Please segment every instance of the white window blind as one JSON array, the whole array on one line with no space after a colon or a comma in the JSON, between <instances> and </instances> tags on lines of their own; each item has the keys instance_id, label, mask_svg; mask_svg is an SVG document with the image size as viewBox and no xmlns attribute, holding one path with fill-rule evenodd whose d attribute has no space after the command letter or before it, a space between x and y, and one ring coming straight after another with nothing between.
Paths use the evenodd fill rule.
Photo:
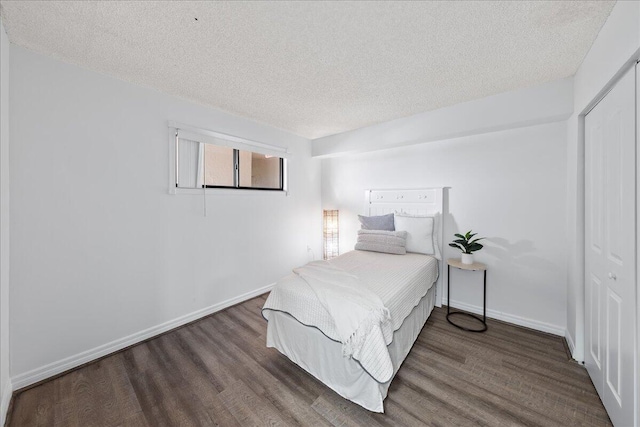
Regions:
<instances>
[{"instance_id":1,"label":"white window blind","mask_svg":"<svg viewBox=\"0 0 640 427\"><path fill-rule=\"evenodd\" d=\"M186 139L177 139L178 148L177 152L178 156L178 160L177 164L178 170L177 181L178 187L185 188L200 188L202 184L202 143Z\"/></svg>"}]
</instances>

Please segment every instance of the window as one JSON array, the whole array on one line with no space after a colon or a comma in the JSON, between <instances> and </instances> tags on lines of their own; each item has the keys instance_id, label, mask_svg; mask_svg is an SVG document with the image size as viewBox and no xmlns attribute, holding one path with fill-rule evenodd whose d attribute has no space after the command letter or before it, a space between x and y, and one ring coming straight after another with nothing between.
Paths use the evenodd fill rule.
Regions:
<instances>
[{"instance_id":1,"label":"window","mask_svg":"<svg viewBox=\"0 0 640 427\"><path fill-rule=\"evenodd\" d=\"M204 162L205 184L207 188L228 188L274 190L283 190L283 159L275 156L248 151L228 148L203 143L205 153Z\"/></svg>"},{"instance_id":2,"label":"window","mask_svg":"<svg viewBox=\"0 0 640 427\"><path fill-rule=\"evenodd\" d=\"M199 134L176 128L176 149L175 176L177 188L218 188L286 191L286 150L279 147L274 147L238 138L206 131L206 134Z\"/></svg>"},{"instance_id":3,"label":"window","mask_svg":"<svg viewBox=\"0 0 640 427\"><path fill-rule=\"evenodd\" d=\"M235 154L236 150L226 147L222 147L209 144L201 144L204 148L204 163L205 185L208 187L235 187Z\"/></svg>"}]
</instances>

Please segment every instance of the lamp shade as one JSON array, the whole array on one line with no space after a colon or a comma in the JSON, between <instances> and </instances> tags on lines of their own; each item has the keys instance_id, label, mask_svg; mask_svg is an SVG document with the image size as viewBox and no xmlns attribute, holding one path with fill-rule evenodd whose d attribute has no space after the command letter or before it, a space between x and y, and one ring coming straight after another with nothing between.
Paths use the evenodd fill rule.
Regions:
<instances>
[{"instance_id":1,"label":"lamp shade","mask_svg":"<svg viewBox=\"0 0 640 427\"><path fill-rule=\"evenodd\" d=\"M339 210L323 210L323 244L324 248L323 253L323 259L327 260L335 257L339 255Z\"/></svg>"}]
</instances>

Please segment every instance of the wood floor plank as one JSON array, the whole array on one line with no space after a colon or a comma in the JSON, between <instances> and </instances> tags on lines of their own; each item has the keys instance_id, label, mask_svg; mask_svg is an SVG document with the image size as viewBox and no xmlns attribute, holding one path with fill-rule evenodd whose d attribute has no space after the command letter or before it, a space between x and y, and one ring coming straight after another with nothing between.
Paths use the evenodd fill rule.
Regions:
<instances>
[{"instance_id":1,"label":"wood floor plank","mask_svg":"<svg viewBox=\"0 0 640 427\"><path fill-rule=\"evenodd\" d=\"M276 408L268 402L262 399L245 384L240 379L232 386L224 391L220 395L224 404L242 426L270 426L274 427L281 426L286 426L287 424L280 416Z\"/></svg>"},{"instance_id":2,"label":"wood floor plank","mask_svg":"<svg viewBox=\"0 0 640 427\"><path fill-rule=\"evenodd\" d=\"M228 386L232 384L238 379L234 377L234 373L227 368L216 351L211 351L211 343L205 338L204 334L195 328L185 328L175 331L181 346L188 346L196 357L198 357L208 372L209 379L218 392L222 391Z\"/></svg>"},{"instance_id":3,"label":"wood floor plank","mask_svg":"<svg viewBox=\"0 0 640 427\"><path fill-rule=\"evenodd\" d=\"M225 406L219 395L214 396L216 397L211 397L211 400L206 404L206 409L212 422L211 426L232 427L239 427L241 426L233 415Z\"/></svg>"},{"instance_id":4,"label":"wood floor plank","mask_svg":"<svg viewBox=\"0 0 640 427\"><path fill-rule=\"evenodd\" d=\"M73 392L73 385L77 376L80 375L81 370L76 370L65 375L52 382L54 386L55 413L54 420L54 426L72 426L79 425L78 414L79 416L78 406L78 402Z\"/></svg>"},{"instance_id":5,"label":"wood floor plank","mask_svg":"<svg viewBox=\"0 0 640 427\"><path fill-rule=\"evenodd\" d=\"M12 414L12 420L15 420L15 425L20 426L53 426L55 418L55 403L52 398L54 394L53 390L55 386L51 382L47 382L31 389L30 396L17 395Z\"/></svg>"},{"instance_id":6,"label":"wood floor plank","mask_svg":"<svg viewBox=\"0 0 640 427\"><path fill-rule=\"evenodd\" d=\"M382 424L373 419L367 411L356 405L346 404L345 401L334 393L326 393L315 400L311 407L326 420L332 425L338 427L365 426L378 427L382 427L386 424Z\"/></svg>"},{"instance_id":7,"label":"wood floor plank","mask_svg":"<svg viewBox=\"0 0 640 427\"><path fill-rule=\"evenodd\" d=\"M199 426L205 426L212 425L212 422L205 407L199 402L194 390L190 386L175 367L166 350L162 343L166 335L149 342L150 350L156 355L156 359L161 369L153 375L161 395L161 403L157 410L166 412L166 417L170 420L170 425ZM153 421L148 419L149 422Z\"/></svg>"},{"instance_id":8,"label":"wood floor plank","mask_svg":"<svg viewBox=\"0 0 640 427\"><path fill-rule=\"evenodd\" d=\"M283 357L276 356L262 360L260 363L263 368L280 381L291 390L297 393L300 397L305 399L309 405L322 394L326 391L326 387L312 376L294 363ZM271 351L277 353L276 349Z\"/></svg>"},{"instance_id":9,"label":"wood floor plank","mask_svg":"<svg viewBox=\"0 0 640 427\"><path fill-rule=\"evenodd\" d=\"M501 413L505 418L504 423L509 424L514 423L526 425L571 425L571 419L565 419L566 414L561 411L557 413L543 410L539 405L544 403L548 404L553 403L548 398L553 395L553 390L548 389L537 395L531 385L513 380L506 380L500 375L492 376L493 371L489 364L485 366L476 365L470 366L465 364L462 368L452 369L448 366L446 360L420 360L420 355L416 357L408 358L405 362L401 375L419 387L445 392L452 398L458 400L458 406L462 407L468 403L482 405L484 411L490 413ZM532 396L539 396L537 399L531 399ZM553 400L557 401L554 395Z\"/></svg>"},{"instance_id":10,"label":"wood floor plank","mask_svg":"<svg viewBox=\"0 0 640 427\"><path fill-rule=\"evenodd\" d=\"M233 372L235 378L245 381L248 384L252 384L253 389L257 394L262 394L264 390L257 379L253 371L246 368L257 362L249 357L240 349L232 343L227 340L226 336L217 331L216 328L212 328L208 325L203 325L203 327L198 329L202 337L214 347L217 343L225 343L219 347L217 353L221 358L222 363L229 372Z\"/></svg>"},{"instance_id":11,"label":"wood floor plank","mask_svg":"<svg viewBox=\"0 0 640 427\"><path fill-rule=\"evenodd\" d=\"M413 427L417 427L428 426L428 424L418 418L402 404L402 402L388 397L385 401L385 412L384 416L388 417L389 421L394 425L398 426Z\"/></svg>"},{"instance_id":12,"label":"wood floor plank","mask_svg":"<svg viewBox=\"0 0 640 427\"><path fill-rule=\"evenodd\" d=\"M436 381L425 382L424 379L412 379L414 373L405 369L403 376L397 378L396 390L393 396L394 400L407 412L429 425L453 425L457 426L466 425L500 425L502 421L489 407L483 407L484 402L471 399L467 396L452 395L449 389L441 387Z\"/></svg>"},{"instance_id":13,"label":"wood floor plank","mask_svg":"<svg viewBox=\"0 0 640 427\"><path fill-rule=\"evenodd\" d=\"M84 424L93 423L98 426L103 423L107 425L118 425L124 422L125 419L139 412L140 408L134 395L127 393L128 391L116 371L118 365L116 357L115 361L107 363L103 360L87 366L83 369L86 376L86 382L91 386L87 394L91 396L91 400L87 399L87 404L92 406L92 415L84 420ZM119 401L118 394L122 394L125 400ZM116 389L120 390L117 394Z\"/></svg>"},{"instance_id":14,"label":"wood floor plank","mask_svg":"<svg viewBox=\"0 0 640 427\"><path fill-rule=\"evenodd\" d=\"M489 319L489 330L482 334L465 333L446 322L446 308L435 309L390 387L383 414L372 413L342 398L275 350L265 347L266 323L260 312L267 295L262 295L237 305L16 394L7 426L138 426L142 427L171 426L321 425L378 427L385 426L558 426L610 426L610 422L583 366L569 360L561 338Z\"/></svg>"},{"instance_id":15,"label":"wood floor plank","mask_svg":"<svg viewBox=\"0 0 640 427\"><path fill-rule=\"evenodd\" d=\"M144 414L141 412L125 419L118 427L151 427L147 422Z\"/></svg>"},{"instance_id":16,"label":"wood floor plank","mask_svg":"<svg viewBox=\"0 0 640 427\"><path fill-rule=\"evenodd\" d=\"M268 357L272 354L266 346L265 341L260 341L257 339L247 339L244 329L240 335L237 330L231 329L220 323L216 322L213 319L208 323L209 331L216 331L223 340L227 342L227 346L233 346L236 350L240 350L242 355L245 355L253 360L259 360L265 357Z\"/></svg>"},{"instance_id":17,"label":"wood floor plank","mask_svg":"<svg viewBox=\"0 0 640 427\"><path fill-rule=\"evenodd\" d=\"M215 384L205 367L201 366L200 359L191 352L186 352L184 348L180 345L180 341L177 334L173 335L166 335L157 340L161 350L167 357L168 364L173 367L175 373L179 375L183 381L180 381L179 387L186 387L186 385L206 409L209 405L218 394Z\"/></svg>"},{"instance_id":18,"label":"wood floor plank","mask_svg":"<svg viewBox=\"0 0 640 427\"><path fill-rule=\"evenodd\" d=\"M241 305L229 308L225 313L237 324L246 331L253 331L256 337L260 336L263 332L264 326L264 320L256 316L250 316L243 310L243 306Z\"/></svg>"},{"instance_id":19,"label":"wood floor plank","mask_svg":"<svg viewBox=\"0 0 640 427\"><path fill-rule=\"evenodd\" d=\"M306 398L304 394L299 393L297 388L291 388L289 384L284 383L277 378L271 375L264 375L269 371L264 371L257 377L268 381L263 384L264 391L261 395L280 411L279 412L288 425L295 425L302 426L306 425L323 426L331 425L310 408L310 403ZM262 370L262 367L258 368L252 368Z\"/></svg>"}]
</instances>

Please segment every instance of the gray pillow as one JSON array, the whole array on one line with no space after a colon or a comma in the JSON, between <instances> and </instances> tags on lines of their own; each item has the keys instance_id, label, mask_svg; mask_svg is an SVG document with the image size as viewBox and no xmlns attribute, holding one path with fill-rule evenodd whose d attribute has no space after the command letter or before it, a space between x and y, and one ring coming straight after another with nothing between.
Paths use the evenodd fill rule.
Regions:
<instances>
[{"instance_id":1,"label":"gray pillow","mask_svg":"<svg viewBox=\"0 0 640 427\"><path fill-rule=\"evenodd\" d=\"M359 230L357 242L355 246L356 250L370 251L401 255L406 254L406 247L407 231L401 231L367 230Z\"/></svg>"},{"instance_id":2,"label":"gray pillow","mask_svg":"<svg viewBox=\"0 0 640 427\"><path fill-rule=\"evenodd\" d=\"M393 231L395 230L394 221L394 213L378 216L366 216L358 215L358 218L361 224L361 229L366 230L380 230Z\"/></svg>"}]
</instances>

